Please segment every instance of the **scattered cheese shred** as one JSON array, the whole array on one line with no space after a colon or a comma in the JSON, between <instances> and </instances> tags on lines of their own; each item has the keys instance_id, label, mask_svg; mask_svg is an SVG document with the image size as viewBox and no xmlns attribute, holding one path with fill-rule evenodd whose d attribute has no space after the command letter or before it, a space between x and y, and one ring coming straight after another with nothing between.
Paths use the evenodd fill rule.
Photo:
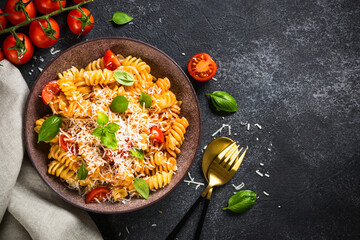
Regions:
<instances>
[{"instance_id":1,"label":"scattered cheese shred","mask_svg":"<svg viewBox=\"0 0 360 240\"><path fill-rule=\"evenodd\" d=\"M55 50L54 46L53 48L50 49L50 53L53 55L54 55L60 52L60 50Z\"/></svg>"},{"instance_id":2,"label":"scattered cheese shred","mask_svg":"<svg viewBox=\"0 0 360 240\"><path fill-rule=\"evenodd\" d=\"M257 123L253 125L255 126L259 129L261 130L262 128L262 126Z\"/></svg>"},{"instance_id":3,"label":"scattered cheese shred","mask_svg":"<svg viewBox=\"0 0 360 240\"><path fill-rule=\"evenodd\" d=\"M271 176L267 173L264 174L264 175L269 178Z\"/></svg>"},{"instance_id":4,"label":"scattered cheese shred","mask_svg":"<svg viewBox=\"0 0 360 240\"><path fill-rule=\"evenodd\" d=\"M125 227L128 234L130 234L130 232L127 226Z\"/></svg>"},{"instance_id":5,"label":"scattered cheese shred","mask_svg":"<svg viewBox=\"0 0 360 240\"><path fill-rule=\"evenodd\" d=\"M224 127L228 127L228 135L231 135L231 126L228 124L222 124L222 128L221 126L217 131L212 134L213 137L219 133L221 133L221 132Z\"/></svg>"},{"instance_id":6,"label":"scattered cheese shred","mask_svg":"<svg viewBox=\"0 0 360 240\"><path fill-rule=\"evenodd\" d=\"M245 185L243 182L241 184L237 186L233 184L232 185L235 189L237 191L241 190Z\"/></svg>"},{"instance_id":7,"label":"scattered cheese shred","mask_svg":"<svg viewBox=\"0 0 360 240\"><path fill-rule=\"evenodd\" d=\"M264 166L264 163L259 163L260 166Z\"/></svg>"},{"instance_id":8,"label":"scattered cheese shred","mask_svg":"<svg viewBox=\"0 0 360 240\"><path fill-rule=\"evenodd\" d=\"M192 178L190 172L188 172L188 176L190 180L185 180L183 181L189 184L187 185L193 184L197 185L195 189L199 189L197 188L204 185L204 183L198 182L195 181L194 177L193 176Z\"/></svg>"},{"instance_id":9,"label":"scattered cheese shred","mask_svg":"<svg viewBox=\"0 0 360 240\"><path fill-rule=\"evenodd\" d=\"M259 176L263 177L264 175L258 170L256 170L256 172Z\"/></svg>"},{"instance_id":10,"label":"scattered cheese shred","mask_svg":"<svg viewBox=\"0 0 360 240\"><path fill-rule=\"evenodd\" d=\"M212 79L215 81L218 81L218 79L213 77Z\"/></svg>"},{"instance_id":11,"label":"scattered cheese shred","mask_svg":"<svg viewBox=\"0 0 360 240\"><path fill-rule=\"evenodd\" d=\"M249 132L250 128L250 123L248 123L247 125L247 129Z\"/></svg>"},{"instance_id":12,"label":"scattered cheese shred","mask_svg":"<svg viewBox=\"0 0 360 240\"><path fill-rule=\"evenodd\" d=\"M264 195L269 196L270 196L270 194L264 191L263 190Z\"/></svg>"}]
</instances>

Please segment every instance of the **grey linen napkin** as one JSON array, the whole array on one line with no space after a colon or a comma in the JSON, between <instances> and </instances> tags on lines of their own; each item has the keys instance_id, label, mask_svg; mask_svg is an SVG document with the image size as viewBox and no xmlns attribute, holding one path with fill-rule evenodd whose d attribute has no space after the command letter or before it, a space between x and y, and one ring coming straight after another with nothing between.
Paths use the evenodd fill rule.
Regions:
<instances>
[{"instance_id":1,"label":"grey linen napkin","mask_svg":"<svg viewBox=\"0 0 360 240\"><path fill-rule=\"evenodd\" d=\"M72 239L80 240L99 239L103 239L96 226L87 213L67 203L63 200L46 185L38 175L28 159L24 155L24 148L22 132L23 112L26 100L29 90L21 74L18 69L6 60L2 60L0 68L0 239Z\"/></svg>"}]
</instances>

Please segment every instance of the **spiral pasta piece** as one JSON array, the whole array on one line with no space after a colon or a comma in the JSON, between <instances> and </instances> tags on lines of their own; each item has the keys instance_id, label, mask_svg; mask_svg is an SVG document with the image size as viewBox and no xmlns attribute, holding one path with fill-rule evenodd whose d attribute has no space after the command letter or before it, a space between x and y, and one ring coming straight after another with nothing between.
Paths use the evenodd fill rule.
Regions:
<instances>
[{"instance_id":1,"label":"spiral pasta piece","mask_svg":"<svg viewBox=\"0 0 360 240\"><path fill-rule=\"evenodd\" d=\"M128 196L127 190L123 188L116 187L111 190L111 196L114 201L117 202L121 200L127 196Z\"/></svg>"},{"instance_id":2,"label":"spiral pasta piece","mask_svg":"<svg viewBox=\"0 0 360 240\"><path fill-rule=\"evenodd\" d=\"M184 134L186 133L186 129L189 125L189 124L186 118L182 117L181 119L175 119L172 125L171 129L169 133L165 138L166 146L168 152L171 156L175 157L177 156L175 155L180 153L180 149L179 149L182 144L184 140Z\"/></svg>"},{"instance_id":3,"label":"spiral pasta piece","mask_svg":"<svg viewBox=\"0 0 360 240\"><path fill-rule=\"evenodd\" d=\"M138 71L139 72L145 71L146 72L150 73L151 69L149 65L148 65L143 61L139 58L134 57L130 56L129 56L122 60L121 63L124 66L131 66L135 67Z\"/></svg>"},{"instance_id":4,"label":"spiral pasta piece","mask_svg":"<svg viewBox=\"0 0 360 240\"><path fill-rule=\"evenodd\" d=\"M56 160L54 160L50 162L48 166L48 173L55 176L60 177L63 181L67 180L75 176L76 175L75 171L72 170L60 162Z\"/></svg>"},{"instance_id":5,"label":"spiral pasta piece","mask_svg":"<svg viewBox=\"0 0 360 240\"><path fill-rule=\"evenodd\" d=\"M170 91L168 91L163 94L158 96L155 96L155 103L160 109L164 109L172 106L176 101L176 97L174 93Z\"/></svg>"},{"instance_id":6,"label":"spiral pasta piece","mask_svg":"<svg viewBox=\"0 0 360 240\"><path fill-rule=\"evenodd\" d=\"M107 69L105 69L103 70L85 71L83 75L86 85L91 86L97 85L100 84L108 84L116 82L113 76L113 72Z\"/></svg>"},{"instance_id":7,"label":"spiral pasta piece","mask_svg":"<svg viewBox=\"0 0 360 240\"><path fill-rule=\"evenodd\" d=\"M148 183L150 191L151 190L156 190L165 186L169 184L173 175L173 171L169 171L171 172L165 172L159 173L155 175L150 177L146 180L144 180Z\"/></svg>"},{"instance_id":8,"label":"spiral pasta piece","mask_svg":"<svg viewBox=\"0 0 360 240\"><path fill-rule=\"evenodd\" d=\"M158 79L155 84L160 88L162 93L164 93L168 91L170 89L171 85L170 80L166 77L164 78L158 78Z\"/></svg>"},{"instance_id":9,"label":"spiral pasta piece","mask_svg":"<svg viewBox=\"0 0 360 240\"><path fill-rule=\"evenodd\" d=\"M77 171L80 166L81 162L81 157L73 155L68 155L66 151L62 149L59 145L55 144L53 144L50 149L48 156L49 159L53 158L61 163L65 166L74 171Z\"/></svg>"},{"instance_id":10,"label":"spiral pasta piece","mask_svg":"<svg viewBox=\"0 0 360 240\"><path fill-rule=\"evenodd\" d=\"M85 71L89 71L100 70L104 69L104 62L103 57L101 58L99 58L95 60L88 64L86 68L85 67Z\"/></svg>"}]
</instances>

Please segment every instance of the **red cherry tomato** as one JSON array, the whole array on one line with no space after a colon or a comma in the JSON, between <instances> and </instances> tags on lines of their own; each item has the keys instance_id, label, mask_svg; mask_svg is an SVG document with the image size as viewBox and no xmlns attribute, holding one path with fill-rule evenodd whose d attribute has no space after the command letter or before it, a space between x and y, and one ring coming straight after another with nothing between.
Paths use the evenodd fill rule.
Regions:
<instances>
[{"instance_id":1,"label":"red cherry tomato","mask_svg":"<svg viewBox=\"0 0 360 240\"><path fill-rule=\"evenodd\" d=\"M33 46L29 38L25 35L21 33L16 33L18 37L19 37L21 41L25 38L25 44L26 52L21 56L19 61L17 50L15 49L8 49L16 45L16 41L14 37L10 35L6 38L3 44L3 51L5 56L8 60L14 64L19 65L23 64L29 61L33 55Z\"/></svg>"},{"instance_id":2,"label":"red cherry tomato","mask_svg":"<svg viewBox=\"0 0 360 240\"><path fill-rule=\"evenodd\" d=\"M93 27L94 19L92 15L90 15L89 20L88 18L87 24L83 30L82 32L82 27L84 23L74 17L80 18L84 18L87 16L89 16L90 12L90 11L85 8L81 8L84 12L86 15L86 16L82 16L84 15L77 9L73 9L68 15L67 19L67 23L71 31L75 34L80 35L78 34L84 35L91 31L91 30Z\"/></svg>"},{"instance_id":3,"label":"red cherry tomato","mask_svg":"<svg viewBox=\"0 0 360 240\"><path fill-rule=\"evenodd\" d=\"M191 58L188 64L188 71L189 73L195 80L200 81L207 81L211 79L216 73L217 69L217 65L216 64L211 57L211 56L205 53L198 53Z\"/></svg>"},{"instance_id":4,"label":"red cherry tomato","mask_svg":"<svg viewBox=\"0 0 360 240\"><path fill-rule=\"evenodd\" d=\"M34 45L35 45L40 48L48 48L54 45L57 41L47 36L44 31L40 25L41 24L44 28L48 28L48 22L44 19L40 20L38 20L31 23L29 29L29 36ZM59 37L59 32L60 34L59 26L55 20L49 17L49 21L53 30L57 32L53 35L57 40ZM49 31L50 29L49 30L45 30L45 31Z\"/></svg>"},{"instance_id":5,"label":"red cherry tomato","mask_svg":"<svg viewBox=\"0 0 360 240\"><path fill-rule=\"evenodd\" d=\"M25 15L21 10L17 11L15 9L16 4L20 1L18 0L8 0L5 5L5 7L4 9L5 13L11 14L11 16L7 16L7 18L13 25L17 25L21 23L26 20L26 16ZM36 17L36 10L35 6L33 2L30 2L25 8L25 10L31 19ZM27 3L31 0L21 0L24 2L22 3Z\"/></svg>"},{"instance_id":6,"label":"red cherry tomato","mask_svg":"<svg viewBox=\"0 0 360 240\"><path fill-rule=\"evenodd\" d=\"M109 49L108 49L104 56L104 64L105 68L109 69L109 70L113 71L118 67L121 65L119 60L115 54Z\"/></svg>"},{"instance_id":7,"label":"red cherry tomato","mask_svg":"<svg viewBox=\"0 0 360 240\"><path fill-rule=\"evenodd\" d=\"M60 9L60 6L58 1L56 0L35 0L36 9L41 13L45 15L46 14L48 14ZM61 6L64 8L66 5L66 0L61 0Z\"/></svg>"},{"instance_id":8,"label":"red cherry tomato","mask_svg":"<svg viewBox=\"0 0 360 240\"><path fill-rule=\"evenodd\" d=\"M73 2L77 4L85 0L73 0Z\"/></svg>"},{"instance_id":9,"label":"red cherry tomato","mask_svg":"<svg viewBox=\"0 0 360 240\"><path fill-rule=\"evenodd\" d=\"M4 58L3 52L2 52L0 48L0 60L1 62Z\"/></svg>"},{"instance_id":10,"label":"red cherry tomato","mask_svg":"<svg viewBox=\"0 0 360 240\"><path fill-rule=\"evenodd\" d=\"M1 30L5 29L7 25L7 21L6 16L0 16L0 30ZM2 9L0 9L0 14L3 13Z\"/></svg>"},{"instance_id":11,"label":"red cherry tomato","mask_svg":"<svg viewBox=\"0 0 360 240\"><path fill-rule=\"evenodd\" d=\"M43 101L46 105L50 103L52 100L53 96L58 94L60 91L60 87L58 85L56 80L54 80L46 84L42 90L42 97Z\"/></svg>"},{"instance_id":12,"label":"red cherry tomato","mask_svg":"<svg viewBox=\"0 0 360 240\"><path fill-rule=\"evenodd\" d=\"M160 143L163 143L164 141L164 136L162 132L158 127L154 126L151 129L151 138Z\"/></svg>"},{"instance_id":13,"label":"red cherry tomato","mask_svg":"<svg viewBox=\"0 0 360 240\"><path fill-rule=\"evenodd\" d=\"M86 197L85 201L87 204L90 203L97 202L96 199L99 201L104 201L102 200L106 199L110 192L108 189L102 187L98 187L89 192Z\"/></svg>"},{"instance_id":14,"label":"red cherry tomato","mask_svg":"<svg viewBox=\"0 0 360 240\"><path fill-rule=\"evenodd\" d=\"M69 144L71 137L69 134L62 132L61 134L60 132L59 139L60 145L65 151L69 151Z\"/></svg>"}]
</instances>

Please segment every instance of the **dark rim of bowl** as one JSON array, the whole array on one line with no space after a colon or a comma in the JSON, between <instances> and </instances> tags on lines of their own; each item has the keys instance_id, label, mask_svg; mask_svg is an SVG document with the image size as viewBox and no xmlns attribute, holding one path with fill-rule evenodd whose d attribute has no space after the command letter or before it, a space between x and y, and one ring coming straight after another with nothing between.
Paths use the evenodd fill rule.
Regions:
<instances>
[{"instance_id":1,"label":"dark rim of bowl","mask_svg":"<svg viewBox=\"0 0 360 240\"><path fill-rule=\"evenodd\" d=\"M167 196L182 182L186 175L182 176L178 182L165 194L163 196L156 199L149 204L145 204L138 207L134 207L133 209L118 211L110 211L98 210L90 209L69 200L64 196L53 188L44 178L40 172L35 166L34 163L35 161L29 153L30 145L28 141L26 141L27 137L26 128L27 111L30 97L37 83L40 79L42 75L52 63L64 54L72 49L91 42L106 39L113 39L126 40L136 42L147 46L154 49L162 54L172 62L181 72L190 86L192 92L195 97L196 101L197 108L199 109L199 116L198 114L199 122L199 136L198 140L196 144L196 149L195 154L188 168L185 172L188 172L195 160L200 143L201 138L202 126L200 106L198 100L197 96L192 84L185 73L179 65L169 56L164 52L156 47L142 41L130 38L124 37L103 37L99 38L96 38L78 43L72 46L65 50L48 63L47 65L37 78L32 86L27 99L24 111L23 131L23 135L25 143L26 150L33 166L36 170L43 181L55 192L64 200L72 205L77 207L86 211L103 214L120 214L132 212L137 211L144 208L152 205L156 203Z\"/></svg>"}]
</instances>

